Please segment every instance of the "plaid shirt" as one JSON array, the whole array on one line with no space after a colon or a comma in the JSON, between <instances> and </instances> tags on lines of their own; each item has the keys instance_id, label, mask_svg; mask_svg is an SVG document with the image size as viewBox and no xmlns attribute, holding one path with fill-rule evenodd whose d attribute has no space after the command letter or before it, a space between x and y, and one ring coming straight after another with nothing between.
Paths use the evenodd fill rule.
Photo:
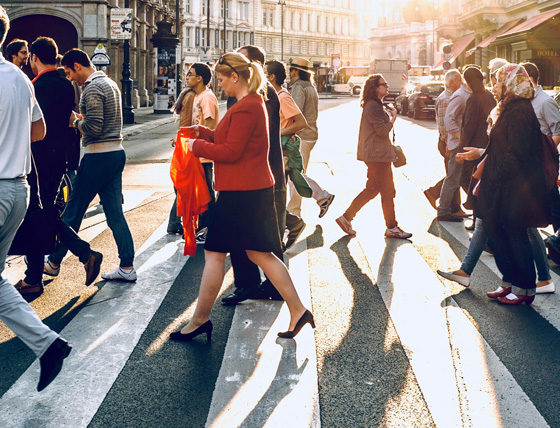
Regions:
<instances>
[{"instance_id":1,"label":"plaid shirt","mask_svg":"<svg viewBox=\"0 0 560 428\"><path fill-rule=\"evenodd\" d=\"M450 98L453 93L450 89L445 89L437 98L435 102L435 107L436 119L439 133L440 137L443 141L447 141L447 132L445 126L445 117Z\"/></svg>"}]
</instances>

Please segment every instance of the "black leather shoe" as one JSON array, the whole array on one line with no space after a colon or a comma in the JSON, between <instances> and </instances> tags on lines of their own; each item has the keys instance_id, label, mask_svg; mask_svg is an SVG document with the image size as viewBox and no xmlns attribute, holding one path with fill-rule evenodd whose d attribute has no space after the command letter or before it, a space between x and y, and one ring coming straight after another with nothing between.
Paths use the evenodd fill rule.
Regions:
<instances>
[{"instance_id":1,"label":"black leather shoe","mask_svg":"<svg viewBox=\"0 0 560 428\"><path fill-rule=\"evenodd\" d=\"M249 294L250 294L247 288L236 288L234 292L231 294L222 298L222 304L228 306L233 306L250 298Z\"/></svg>"},{"instance_id":2,"label":"black leather shoe","mask_svg":"<svg viewBox=\"0 0 560 428\"><path fill-rule=\"evenodd\" d=\"M41 369L39 382L37 388L39 392L46 388L56 377L61 370L63 361L70 353L72 348L67 341L59 337L53 342L40 359L40 365Z\"/></svg>"},{"instance_id":3,"label":"black leather shoe","mask_svg":"<svg viewBox=\"0 0 560 428\"><path fill-rule=\"evenodd\" d=\"M283 301L283 299L270 280L267 279L259 285L257 294L251 296L250 298L258 299L263 300L274 300Z\"/></svg>"},{"instance_id":4,"label":"black leather shoe","mask_svg":"<svg viewBox=\"0 0 560 428\"><path fill-rule=\"evenodd\" d=\"M306 223L300 218L298 222L294 225L289 228L289 232L287 238L286 245L285 243L285 248L288 249L295 244L295 243L303 231L306 225Z\"/></svg>"}]
</instances>

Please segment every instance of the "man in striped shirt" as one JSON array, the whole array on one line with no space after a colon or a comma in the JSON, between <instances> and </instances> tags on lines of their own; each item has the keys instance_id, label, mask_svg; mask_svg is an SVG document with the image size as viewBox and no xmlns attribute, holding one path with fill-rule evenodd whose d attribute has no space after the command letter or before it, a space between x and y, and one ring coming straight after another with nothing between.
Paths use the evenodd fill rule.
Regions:
<instances>
[{"instance_id":1,"label":"man in striped shirt","mask_svg":"<svg viewBox=\"0 0 560 428\"><path fill-rule=\"evenodd\" d=\"M67 77L84 87L80 100L80 113L72 112L69 124L80 131L84 156L81 161L74 183L74 187L62 220L75 230L79 230L84 215L93 198L98 194L106 216L108 225L112 231L118 248L120 264L114 271L100 275L106 280L133 282L138 278L133 266L134 254L134 246L131 234L122 209L122 174L126 160L125 153L122 144L122 125L121 94L117 84L102 71L96 71L87 54L79 49L72 49L66 53L62 59L62 64ZM57 251L49 257L44 269L47 274L58 274L61 262L67 251L67 247L61 244Z\"/></svg>"}]
</instances>

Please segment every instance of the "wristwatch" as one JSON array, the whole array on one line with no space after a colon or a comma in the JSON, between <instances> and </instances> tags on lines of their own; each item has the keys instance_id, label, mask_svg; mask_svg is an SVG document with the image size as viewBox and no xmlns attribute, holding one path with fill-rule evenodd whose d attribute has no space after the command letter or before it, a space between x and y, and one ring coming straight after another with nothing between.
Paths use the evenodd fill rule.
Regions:
<instances>
[{"instance_id":1,"label":"wristwatch","mask_svg":"<svg viewBox=\"0 0 560 428\"><path fill-rule=\"evenodd\" d=\"M81 120L77 117L75 117L75 119L73 121L73 126L74 128L78 128L78 122Z\"/></svg>"}]
</instances>

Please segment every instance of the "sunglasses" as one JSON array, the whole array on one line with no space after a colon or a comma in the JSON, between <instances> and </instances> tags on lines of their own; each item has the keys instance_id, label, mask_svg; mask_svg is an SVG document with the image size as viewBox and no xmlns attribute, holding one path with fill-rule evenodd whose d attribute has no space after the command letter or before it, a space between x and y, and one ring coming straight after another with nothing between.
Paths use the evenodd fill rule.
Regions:
<instances>
[{"instance_id":1,"label":"sunglasses","mask_svg":"<svg viewBox=\"0 0 560 428\"><path fill-rule=\"evenodd\" d=\"M226 62L225 57L226 56L221 56L218 61L218 64L221 65L225 65L229 67L237 74L239 74L235 68Z\"/></svg>"}]
</instances>

